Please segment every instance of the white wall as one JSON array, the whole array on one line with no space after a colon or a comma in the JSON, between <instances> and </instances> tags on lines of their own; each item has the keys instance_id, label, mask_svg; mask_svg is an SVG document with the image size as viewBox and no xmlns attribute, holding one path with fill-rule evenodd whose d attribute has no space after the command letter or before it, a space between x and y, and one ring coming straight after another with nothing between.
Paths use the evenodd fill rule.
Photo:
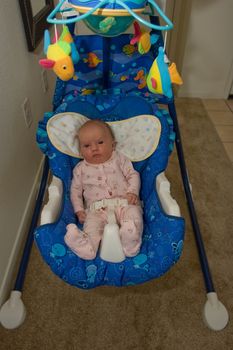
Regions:
<instances>
[{"instance_id":1,"label":"white wall","mask_svg":"<svg viewBox=\"0 0 233 350\"><path fill-rule=\"evenodd\" d=\"M48 73L50 90L44 95L41 84L41 69L38 63L40 56L43 56L42 45L37 51L37 53L28 53L23 25L18 0L0 0L0 6L0 85L0 197L0 302L7 286L14 264L15 243L20 242L23 237L26 223L22 222L23 217L28 200L41 162L42 156L36 145L35 138L36 129L38 120L42 118L44 111L51 110L52 94L54 86L54 78L52 73ZM33 123L29 129L26 128L21 107L26 96L30 99L33 116Z\"/></svg>"},{"instance_id":2,"label":"white wall","mask_svg":"<svg viewBox=\"0 0 233 350\"><path fill-rule=\"evenodd\" d=\"M233 76L233 18L233 0L193 0L192 3L191 18L190 18L182 72L182 76L185 84L179 90L178 96L209 98L227 98L229 93Z\"/></svg>"}]
</instances>

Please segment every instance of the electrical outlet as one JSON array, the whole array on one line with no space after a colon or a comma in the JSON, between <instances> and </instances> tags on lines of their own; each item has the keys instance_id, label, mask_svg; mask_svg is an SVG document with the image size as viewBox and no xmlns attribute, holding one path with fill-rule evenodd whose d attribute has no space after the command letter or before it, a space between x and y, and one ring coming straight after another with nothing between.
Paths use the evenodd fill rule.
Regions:
<instances>
[{"instance_id":1,"label":"electrical outlet","mask_svg":"<svg viewBox=\"0 0 233 350\"><path fill-rule=\"evenodd\" d=\"M31 126L33 119L32 120L32 115L30 103L29 99L26 97L22 105L22 108L24 116L26 127L29 128Z\"/></svg>"},{"instance_id":2,"label":"electrical outlet","mask_svg":"<svg viewBox=\"0 0 233 350\"><path fill-rule=\"evenodd\" d=\"M46 70L42 70L41 73L41 79L43 91L45 94L48 90L48 81L47 74Z\"/></svg>"}]
</instances>

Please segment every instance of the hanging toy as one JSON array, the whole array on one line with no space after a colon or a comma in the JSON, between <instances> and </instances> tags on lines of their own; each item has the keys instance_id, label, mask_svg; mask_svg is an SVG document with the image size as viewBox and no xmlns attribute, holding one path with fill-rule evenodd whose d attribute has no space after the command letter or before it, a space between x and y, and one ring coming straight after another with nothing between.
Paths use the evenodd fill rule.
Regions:
<instances>
[{"instance_id":1,"label":"hanging toy","mask_svg":"<svg viewBox=\"0 0 233 350\"><path fill-rule=\"evenodd\" d=\"M141 29L140 25L136 22L134 22L134 35L130 42L131 45L138 44L138 52L142 55L150 51L151 45L156 43L159 37L159 35L155 34L150 35L150 33L142 29Z\"/></svg>"},{"instance_id":2,"label":"hanging toy","mask_svg":"<svg viewBox=\"0 0 233 350\"><path fill-rule=\"evenodd\" d=\"M165 55L163 47L159 47L159 52L157 57L154 61L151 67L147 77L147 85L150 92L157 94L162 94L171 99L173 95L172 88L172 82L179 85L183 84L182 79L177 70L175 62L169 66L165 61Z\"/></svg>"},{"instance_id":3,"label":"hanging toy","mask_svg":"<svg viewBox=\"0 0 233 350\"><path fill-rule=\"evenodd\" d=\"M74 76L74 65L78 62L80 57L72 37L67 26L64 26L62 33L59 39L54 42L56 43L50 44L50 37L48 29L44 32L44 52L48 58L39 60L40 65L47 69L52 69L55 73L61 80L66 81L70 79Z\"/></svg>"},{"instance_id":4,"label":"hanging toy","mask_svg":"<svg viewBox=\"0 0 233 350\"><path fill-rule=\"evenodd\" d=\"M138 44L138 50L140 54L144 54L148 52L150 50L151 44L150 37L150 33L146 31L141 29L139 24L136 22L134 22L134 35L130 42L131 45Z\"/></svg>"}]
</instances>

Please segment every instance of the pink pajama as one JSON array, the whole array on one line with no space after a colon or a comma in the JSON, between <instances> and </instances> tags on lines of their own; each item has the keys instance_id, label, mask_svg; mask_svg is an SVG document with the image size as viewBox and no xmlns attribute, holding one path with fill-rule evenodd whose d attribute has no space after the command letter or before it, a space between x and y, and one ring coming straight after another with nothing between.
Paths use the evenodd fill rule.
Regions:
<instances>
[{"instance_id":1,"label":"pink pajama","mask_svg":"<svg viewBox=\"0 0 233 350\"><path fill-rule=\"evenodd\" d=\"M101 210L92 211L88 210L85 222L83 228L83 232L74 224L67 225L67 231L64 238L66 243L73 252L83 259L94 259L97 253L100 241L102 237L105 224L107 223L107 209L99 209ZM137 255L140 249L142 232L143 228L142 209L140 206L132 205L127 205L129 206L115 208L115 213L117 221L120 227L120 236L123 249L126 256L131 257Z\"/></svg>"}]
</instances>

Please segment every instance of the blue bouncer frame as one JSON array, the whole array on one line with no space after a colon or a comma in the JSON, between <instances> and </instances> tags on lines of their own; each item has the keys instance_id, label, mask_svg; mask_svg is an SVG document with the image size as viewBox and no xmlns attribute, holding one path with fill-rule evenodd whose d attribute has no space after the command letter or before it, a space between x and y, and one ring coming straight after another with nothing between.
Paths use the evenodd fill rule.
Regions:
<instances>
[{"instance_id":1,"label":"blue bouncer frame","mask_svg":"<svg viewBox=\"0 0 233 350\"><path fill-rule=\"evenodd\" d=\"M206 289L207 293L215 292L212 278L204 245L192 196L185 160L181 137L174 100L174 98L168 99L164 97L159 100L159 104L163 104L168 106L169 113L173 121L175 135L176 135L175 141L181 174L189 211L198 251ZM41 210L49 172L49 163L47 157L45 157L43 172L40 186L34 210L23 253L14 287L14 291L22 291L25 276L31 249L33 243L34 233ZM151 23L154 24L154 28L159 25L159 20L157 16L150 16ZM108 72L108 67L109 61L106 53L104 56L104 72ZM107 74L103 74L104 78L103 84L106 89L108 88L108 83ZM160 36L160 40L163 41L161 31L153 28L154 33ZM109 38L103 38L105 48L107 48L109 44ZM74 24L70 24L69 27L71 34L74 30ZM107 53L108 50L103 50Z\"/></svg>"}]
</instances>

